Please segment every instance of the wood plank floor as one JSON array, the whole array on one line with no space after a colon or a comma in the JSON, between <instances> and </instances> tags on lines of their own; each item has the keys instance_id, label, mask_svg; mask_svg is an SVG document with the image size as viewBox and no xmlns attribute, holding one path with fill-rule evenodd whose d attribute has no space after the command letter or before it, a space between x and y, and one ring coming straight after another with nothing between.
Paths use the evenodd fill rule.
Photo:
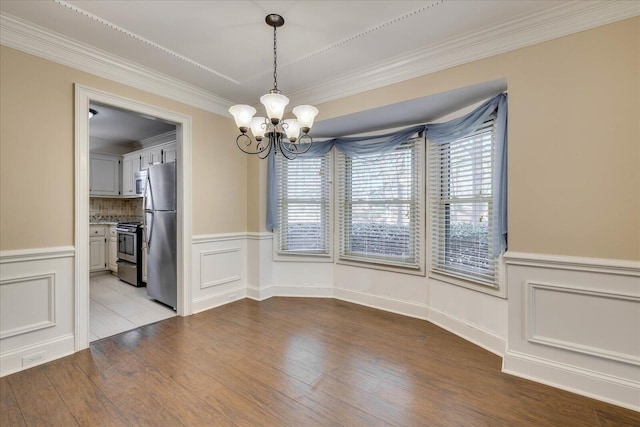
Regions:
<instances>
[{"instance_id":1,"label":"wood plank floor","mask_svg":"<svg viewBox=\"0 0 640 427\"><path fill-rule=\"evenodd\" d=\"M412 426L640 426L639 413L500 373L500 358L425 321L410 318L331 299L273 298L262 302L244 300L186 318L173 318L93 343L88 350L0 379L0 426L146 425L151 426Z\"/></svg>"}]
</instances>

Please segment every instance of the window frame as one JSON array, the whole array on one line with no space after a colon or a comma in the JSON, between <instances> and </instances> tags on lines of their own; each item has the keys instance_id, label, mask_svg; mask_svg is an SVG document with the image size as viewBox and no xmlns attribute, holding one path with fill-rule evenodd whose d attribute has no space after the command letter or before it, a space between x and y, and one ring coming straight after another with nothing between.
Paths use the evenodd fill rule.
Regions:
<instances>
[{"instance_id":1,"label":"window frame","mask_svg":"<svg viewBox=\"0 0 640 427\"><path fill-rule=\"evenodd\" d=\"M334 186L334 150L331 151L325 155L327 158L327 188L328 192L327 197L328 210L327 225L328 228L327 233L328 240L327 245L328 253L318 253L298 251L282 251L280 248L281 230L277 228L273 230L273 242L272 247L273 261L280 262L306 262L333 263L334 259ZM276 157L276 162L280 161L290 163L299 160L306 160L302 155L296 159L289 160L280 155L280 160ZM278 227L281 227L281 203L279 199L277 216L278 220ZM279 187L279 195L283 188ZM278 186L283 181L278 180Z\"/></svg>"},{"instance_id":2,"label":"window frame","mask_svg":"<svg viewBox=\"0 0 640 427\"><path fill-rule=\"evenodd\" d=\"M434 280L463 287L499 297L506 298L506 290L504 274L505 268L503 254L493 259L495 281L491 283L461 273L457 275L454 268L448 270L437 267L434 258L434 249L436 240L434 235L436 228L434 221L438 221L438 215L434 215L435 209L431 193L435 187L450 186L449 181L445 182L441 179L434 179L432 171L426 170L427 204L427 234L426 238L428 255L428 277ZM494 157L493 153L495 149L496 118L494 114L490 119L493 123L491 147L491 193L495 191L493 178L495 170ZM436 163L431 157L434 143L429 141L427 136L426 159L427 168L431 165ZM493 208L492 197L484 198L490 208L488 214L488 220L491 224ZM479 202L482 198L470 198L471 201ZM453 204L464 203L460 200L452 200ZM493 230L489 230L488 239L491 240ZM445 245L446 239L439 238ZM443 225L439 230L447 229ZM441 165L442 160L436 162ZM443 175L442 169L439 175ZM489 259L494 258L489 255Z\"/></svg>"},{"instance_id":3,"label":"window frame","mask_svg":"<svg viewBox=\"0 0 640 427\"><path fill-rule=\"evenodd\" d=\"M342 194L339 174L346 173L346 164L348 156L341 152L336 153L334 160L334 178L336 182L334 210L335 210L336 222L334 234L336 264L422 276L426 274L425 264L426 246L426 188L425 184L426 180L426 142L422 131L419 135L408 139L413 142L417 150L417 154L413 160L417 173L417 178L415 194L418 199L415 205L418 212L414 220L417 224L417 230L418 236L412 238L416 243L416 267L403 265L401 263L379 257L351 256L343 254L343 246L347 242L341 238L341 231L345 225L341 223L343 217L342 208L347 206L341 204L340 198ZM347 186L350 176L344 175L345 188L344 193L348 191Z\"/></svg>"}]
</instances>

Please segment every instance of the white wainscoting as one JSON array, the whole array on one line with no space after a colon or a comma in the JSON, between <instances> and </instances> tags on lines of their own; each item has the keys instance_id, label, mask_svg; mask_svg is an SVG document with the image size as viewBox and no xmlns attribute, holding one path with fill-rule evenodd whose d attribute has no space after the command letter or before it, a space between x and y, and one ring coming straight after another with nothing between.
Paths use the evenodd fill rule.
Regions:
<instances>
[{"instance_id":1,"label":"white wainscoting","mask_svg":"<svg viewBox=\"0 0 640 427\"><path fill-rule=\"evenodd\" d=\"M503 366L504 371L516 375L640 411L640 262L515 253L506 253L509 301L509 323L508 346Z\"/></svg>"},{"instance_id":2,"label":"white wainscoting","mask_svg":"<svg viewBox=\"0 0 640 427\"><path fill-rule=\"evenodd\" d=\"M230 233L223 234L195 236L193 240L192 255L192 276L193 280L191 292L192 298L192 312L197 313L234 301L245 298L247 294L247 233Z\"/></svg>"},{"instance_id":3,"label":"white wainscoting","mask_svg":"<svg viewBox=\"0 0 640 427\"><path fill-rule=\"evenodd\" d=\"M27 250L4 251L0 253L0 377L74 353L74 256L75 252L73 247L58 247Z\"/></svg>"}]
</instances>

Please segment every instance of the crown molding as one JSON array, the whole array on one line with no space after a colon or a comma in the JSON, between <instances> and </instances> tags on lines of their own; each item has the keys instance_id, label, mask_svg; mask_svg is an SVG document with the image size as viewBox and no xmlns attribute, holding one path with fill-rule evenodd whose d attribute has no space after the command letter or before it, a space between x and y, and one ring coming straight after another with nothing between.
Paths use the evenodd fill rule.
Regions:
<instances>
[{"instance_id":1,"label":"crown molding","mask_svg":"<svg viewBox=\"0 0 640 427\"><path fill-rule=\"evenodd\" d=\"M602 1L597 3L585 1L574 1L488 29L392 58L383 62L354 71L327 82L323 82L288 94L292 104L303 102L316 105L407 80L467 63L593 28L640 15L640 1Z\"/></svg>"},{"instance_id":2,"label":"crown molding","mask_svg":"<svg viewBox=\"0 0 640 427\"><path fill-rule=\"evenodd\" d=\"M60 35L2 12L0 16L0 44L67 66L101 77L199 108L207 111L226 116L228 108L232 105L231 101L222 98L202 89L136 64L114 55L91 46Z\"/></svg>"},{"instance_id":3,"label":"crown molding","mask_svg":"<svg viewBox=\"0 0 640 427\"><path fill-rule=\"evenodd\" d=\"M172 130L167 132L147 138L141 140L140 142L142 146L146 148L149 147L161 144L175 142L176 140L176 130Z\"/></svg>"},{"instance_id":4,"label":"crown molding","mask_svg":"<svg viewBox=\"0 0 640 427\"><path fill-rule=\"evenodd\" d=\"M557 7L494 27L390 59L288 94L293 103L319 104L381 87L553 39L640 15L640 1L576 1L563 4ZM5 13L0 13L0 44L102 77L224 116L233 102L197 87L93 47L62 36Z\"/></svg>"}]
</instances>

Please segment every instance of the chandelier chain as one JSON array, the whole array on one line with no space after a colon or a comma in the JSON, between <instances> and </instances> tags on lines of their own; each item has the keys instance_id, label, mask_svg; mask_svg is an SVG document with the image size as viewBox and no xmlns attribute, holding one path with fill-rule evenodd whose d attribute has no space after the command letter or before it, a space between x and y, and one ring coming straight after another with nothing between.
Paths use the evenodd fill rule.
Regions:
<instances>
[{"instance_id":1,"label":"chandelier chain","mask_svg":"<svg viewBox=\"0 0 640 427\"><path fill-rule=\"evenodd\" d=\"M274 90L276 91L278 90L277 85L277 41L276 32L277 28L278 27L274 26L274 70L273 74L274 78Z\"/></svg>"}]
</instances>

